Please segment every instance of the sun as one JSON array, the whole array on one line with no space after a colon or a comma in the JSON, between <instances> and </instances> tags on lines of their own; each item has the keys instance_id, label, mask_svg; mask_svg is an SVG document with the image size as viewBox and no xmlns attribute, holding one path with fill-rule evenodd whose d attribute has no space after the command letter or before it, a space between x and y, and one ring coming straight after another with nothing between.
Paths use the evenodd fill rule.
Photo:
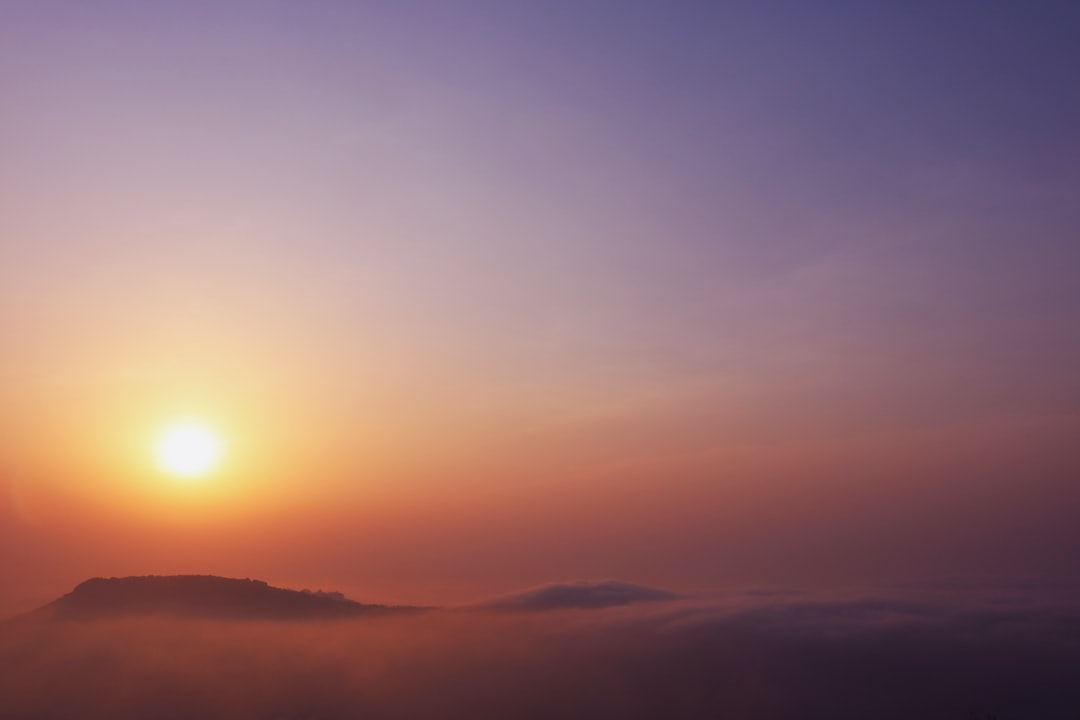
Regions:
<instances>
[{"instance_id":1,"label":"sun","mask_svg":"<svg viewBox=\"0 0 1080 720\"><path fill-rule=\"evenodd\" d=\"M207 426L198 422L180 422L169 426L158 437L155 447L155 458L158 466L171 475L182 478L191 479L204 476L217 468L221 455L221 443L217 434Z\"/></svg>"}]
</instances>

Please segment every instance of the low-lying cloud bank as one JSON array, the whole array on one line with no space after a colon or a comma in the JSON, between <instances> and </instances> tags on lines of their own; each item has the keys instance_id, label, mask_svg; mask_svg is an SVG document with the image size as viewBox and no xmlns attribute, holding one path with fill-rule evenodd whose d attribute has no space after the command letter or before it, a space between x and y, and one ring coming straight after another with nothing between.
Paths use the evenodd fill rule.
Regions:
<instances>
[{"instance_id":1,"label":"low-lying cloud bank","mask_svg":"<svg viewBox=\"0 0 1080 720\"><path fill-rule=\"evenodd\" d=\"M1071 595L989 594L959 602L909 591L859 597L831 598L763 593L561 612L433 612L420 615L314 623L235 623L188 620L140 619L77 623L16 623L0 628L0 717L7 719L255 718L515 718L731 718L735 720L968 720L993 714L1002 720L1075 720L1080 714L1080 606Z\"/></svg>"}]
</instances>

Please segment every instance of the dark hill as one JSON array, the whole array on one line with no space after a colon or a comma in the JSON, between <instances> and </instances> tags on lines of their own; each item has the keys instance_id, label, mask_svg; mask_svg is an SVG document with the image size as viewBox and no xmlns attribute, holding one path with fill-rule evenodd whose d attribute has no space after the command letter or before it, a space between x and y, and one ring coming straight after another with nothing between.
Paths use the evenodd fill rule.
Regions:
<instances>
[{"instance_id":1,"label":"dark hill","mask_svg":"<svg viewBox=\"0 0 1080 720\"><path fill-rule=\"evenodd\" d=\"M679 595L667 591L620 581L609 580L605 581L581 581L548 585L494 600L485 606L492 609L526 611L541 611L565 609L596 609L643 603L679 599Z\"/></svg>"},{"instance_id":2,"label":"dark hill","mask_svg":"<svg viewBox=\"0 0 1080 720\"><path fill-rule=\"evenodd\" d=\"M264 581L210 576L181 575L114 578L93 578L78 585L72 591L34 613L35 617L51 619L89 619L151 614L162 614L217 619L286 620L338 619L420 609L408 607L358 603L347 599L342 594L291 590L270 586Z\"/></svg>"}]
</instances>

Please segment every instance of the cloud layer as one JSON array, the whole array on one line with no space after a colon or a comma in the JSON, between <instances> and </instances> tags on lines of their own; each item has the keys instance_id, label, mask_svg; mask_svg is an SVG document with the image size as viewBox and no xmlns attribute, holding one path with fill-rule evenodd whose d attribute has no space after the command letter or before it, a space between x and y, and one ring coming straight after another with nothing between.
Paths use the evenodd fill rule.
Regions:
<instances>
[{"instance_id":1,"label":"cloud layer","mask_svg":"<svg viewBox=\"0 0 1080 720\"><path fill-rule=\"evenodd\" d=\"M830 599L782 592L557 612L435 612L416 616L313 623L240 623L140 619L87 623L24 623L5 626L0 637L0 718L223 718L238 719L301 718L739 718L747 720L877 719L964 720L993 713L1004 720L1075 718L1080 710L1080 694L1073 677L1080 662L1080 608L1071 597L1036 598L1016 592L962 602L943 602L923 593L895 593Z\"/></svg>"}]
</instances>

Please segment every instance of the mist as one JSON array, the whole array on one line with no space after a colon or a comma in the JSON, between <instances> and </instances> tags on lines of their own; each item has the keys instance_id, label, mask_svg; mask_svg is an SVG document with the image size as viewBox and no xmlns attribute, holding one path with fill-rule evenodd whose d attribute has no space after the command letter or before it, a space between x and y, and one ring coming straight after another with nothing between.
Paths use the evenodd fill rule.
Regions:
<instances>
[{"instance_id":1,"label":"mist","mask_svg":"<svg viewBox=\"0 0 1080 720\"><path fill-rule=\"evenodd\" d=\"M769 720L821 718L1023 719L1075 718L1080 709L1080 690L1072 680L1080 661L1080 603L1076 592L1015 587L991 592L925 587L825 597L780 590L640 603L594 610L495 609L439 610L420 615L318 622L223 622L148 616L96 622L10 622L0 634L0 717L45 719L204 718L264 719L307 718L739 718Z\"/></svg>"}]
</instances>

